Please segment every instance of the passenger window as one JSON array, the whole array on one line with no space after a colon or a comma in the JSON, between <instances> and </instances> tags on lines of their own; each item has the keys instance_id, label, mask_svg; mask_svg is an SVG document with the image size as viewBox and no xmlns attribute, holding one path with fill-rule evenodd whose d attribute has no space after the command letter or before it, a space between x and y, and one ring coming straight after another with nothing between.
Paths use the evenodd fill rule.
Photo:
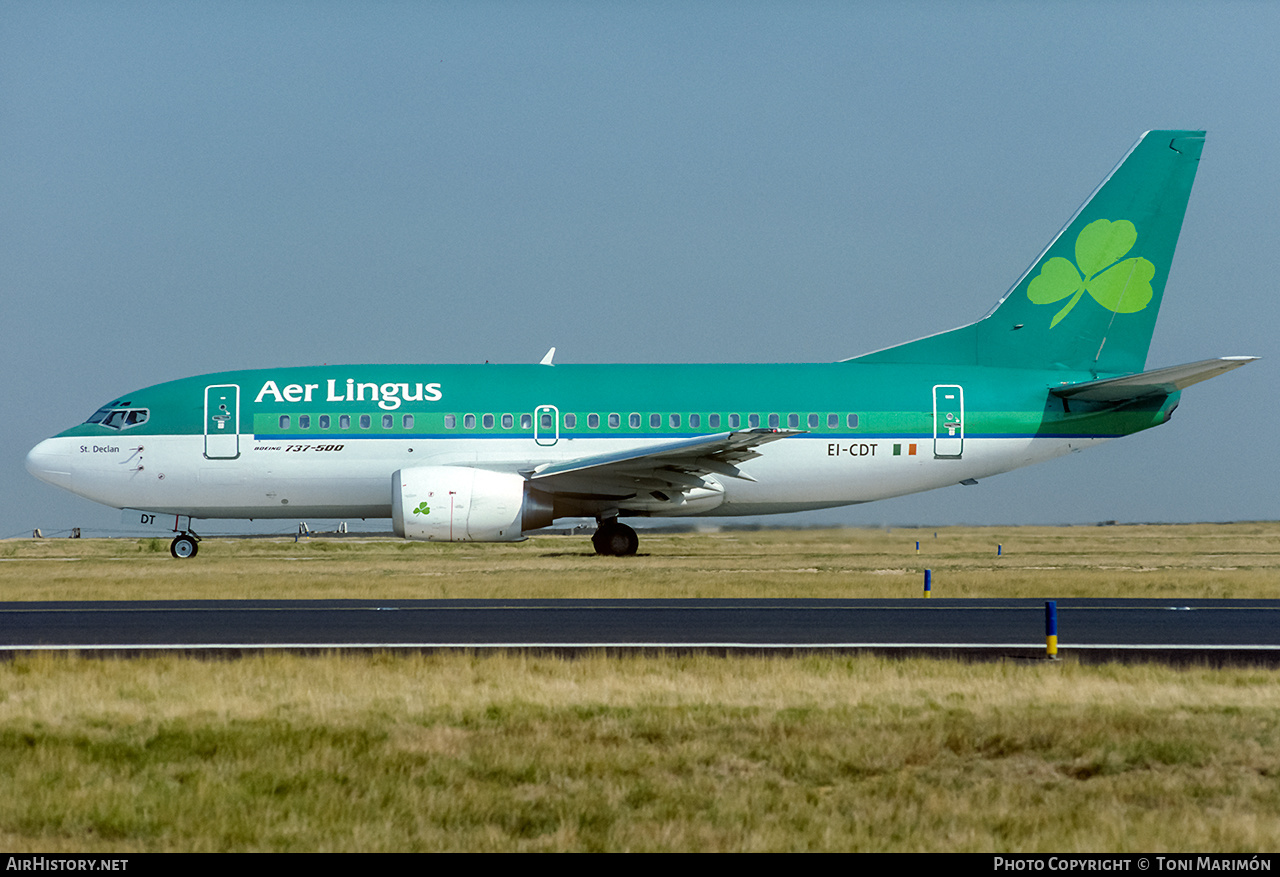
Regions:
<instances>
[{"instance_id":1,"label":"passenger window","mask_svg":"<svg viewBox=\"0 0 1280 877\"><path fill-rule=\"evenodd\" d=\"M819 415L811 412L808 416L808 425L810 429L815 429L819 427L820 423Z\"/></svg>"},{"instance_id":2,"label":"passenger window","mask_svg":"<svg viewBox=\"0 0 1280 877\"><path fill-rule=\"evenodd\" d=\"M650 415L650 428L660 428L661 424L661 414L654 413Z\"/></svg>"},{"instance_id":3,"label":"passenger window","mask_svg":"<svg viewBox=\"0 0 1280 877\"><path fill-rule=\"evenodd\" d=\"M540 425L542 429L546 429L548 430L553 428L553 415L550 413L542 413L540 416Z\"/></svg>"},{"instance_id":4,"label":"passenger window","mask_svg":"<svg viewBox=\"0 0 1280 877\"><path fill-rule=\"evenodd\" d=\"M394 428L394 419L393 415L387 414L382 415L382 429L390 429Z\"/></svg>"},{"instance_id":5,"label":"passenger window","mask_svg":"<svg viewBox=\"0 0 1280 877\"><path fill-rule=\"evenodd\" d=\"M402 428L406 430L411 430L414 425L414 415L410 414L404 414L402 417Z\"/></svg>"},{"instance_id":6,"label":"passenger window","mask_svg":"<svg viewBox=\"0 0 1280 877\"><path fill-rule=\"evenodd\" d=\"M620 415L613 413L608 416L608 424L610 428L616 428L620 427Z\"/></svg>"},{"instance_id":7,"label":"passenger window","mask_svg":"<svg viewBox=\"0 0 1280 877\"><path fill-rule=\"evenodd\" d=\"M279 415L279 429L286 430L290 428L290 415Z\"/></svg>"},{"instance_id":8,"label":"passenger window","mask_svg":"<svg viewBox=\"0 0 1280 877\"><path fill-rule=\"evenodd\" d=\"M464 428L469 429L474 429L476 425L476 418L474 414L465 414L463 420Z\"/></svg>"},{"instance_id":9,"label":"passenger window","mask_svg":"<svg viewBox=\"0 0 1280 877\"><path fill-rule=\"evenodd\" d=\"M366 414L367 415L361 415L359 419L359 424L361 429L369 429L371 425L371 416Z\"/></svg>"},{"instance_id":10,"label":"passenger window","mask_svg":"<svg viewBox=\"0 0 1280 877\"><path fill-rule=\"evenodd\" d=\"M502 428L506 429L510 429L513 427L514 421L512 414L503 414L501 420Z\"/></svg>"},{"instance_id":11,"label":"passenger window","mask_svg":"<svg viewBox=\"0 0 1280 877\"><path fill-rule=\"evenodd\" d=\"M671 428L679 428L681 423L681 416L674 413L670 415L669 421Z\"/></svg>"},{"instance_id":12,"label":"passenger window","mask_svg":"<svg viewBox=\"0 0 1280 877\"><path fill-rule=\"evenodd\" d=\"M532 414L522 414L520 418L520 428L526 430L532 429Z\"/></svg>"},{"instance_id":13,"label":"passenger window","mask_svg":"<svg viewBox=\"0 0 1280 877\"><path fill-rule=\"evenodd\" d=\"M320 429L329 429L331 424L331 419L329 415L320 415L318 424Z\"/></svg>"},{"instance_id":14,"label":"passenger window","mask_svg":"<svg viewBox=\"0 0 1280 877\"><path fill-rule=\"evenodd\" d=\"M735 413L729 415L729 428L736 429L740 427L740 415Z\"/></svg>"},{"instance_id":15,"label":"passenger window","mask_svg":"<svg viewBox=\"0 0 1280 877\"><path fill-rule=\"evenodd\" d=\"M576 414L569 413L564 415L564 424L566 429L573 429L576 425Z\"/></svg>"},{"instance_id":16,"label":"passenger window","mask_svg":"<svg viewBox=\"0 0 1280 877\"><path fill-rule=\"evenodd\" d=\"M700 415L695 413L689 415L689 424L690 428L695 429L700 428Z\"/></svg>"},{"instance_id":17,"label":"passenger window","mask_svg":"<svg viewBox=\"0 0 1280 877\"><path fill-rule=\"evenodd\" d=\"M444 420L446 429L456 429L456 415L452 414L446 414Z\"/></svg>"},{"instance_id":18,"label":"passenger window","mask_svg":"<svg viewBox=\"0 0 1280 877\"><path fill-rule=\"evenodd\" d=\"M858 425L858 415L850 413L847 417L847 424L850 429L857 429Z\"/></svg>"},{"instance_id":19,"label":"passenger window","mask_svg":"<svg viewBox=\"0 0 1280 877\"><path fill-rule=\"evenodd\" d=\"M712 429L719 429L721 417L717 412L709 415L708 422L709 420L708 426Z\"/></svg>"},{"instance_id":20,"label":"passenger window","mask_svg":"<svg viewBox=\"0 0 1280 877\"><path fill-rule=\"evenodd\" d=\"M770 414L768 417L768 424L769 428L778 428L780 425L780 418L778 414Z\"/></svg>"},{"instance_id":21,"label":"passenger window","mask_svg":"<svg viewBox=\"0 0 1280 877\"><path fill-rule=\"evenodd\" d=\"M793 428L791 429L799 428L799 415L794 413L789 415L788 420L788 428Z\"/></svg>"},{"instance_id":22,"label":"passenger window","mask_svg":"<svg viewBox=\"0 0 1280 877\"><path fill-rule=\"evenodd\" d=\"M492 429L495 424L495 419L493 414L485 414L482 419L483 429Z\"/></svg>"},{"instance_id":23,"label":"passenger window","mask_svg":"<svg viewBox=\"0 0 1280 877\"><path fill-rule=\"evenodd\" d=\"M311 424L311 419L310 415L300 415L298 419L298 425L300 429L309 429Z\"/></svg>"},{"instance_id":24,"label":"passenger window","mask_svg":"<svg viewBox=\"0 0 1280 877\"><path fill-rule=\"evenodd\" d=\"M598 414L593 413L588 415L587 422L588 428L595 429L599 427L599 418Z\"/></svg>"},{"instance_id":25,"label":"passenger window","mask_svg":"<svg viewBox=\"0 0 1280 877\"><path fill-rule=\"evenodd\" d=\"M349 429L351 424L350 415L339 415L339 428L343 430Z\"/></svg>"},{"instance_id":26,"label":"passenger window","mask_svg":"<svg viewBox=\"0 0 1280 877\"><path fill-rule=\"evenodd\" d=\"M638 429L641 424L641 416L637 413L632 413L629 417L629 426L633 429Z\"/></svg>"},{"instance_id":27,"label":"passenger window","mask_svg":"<svg viewBox=\"0 0 1280 877\"><path fill-rule=\"evenodd\" d=\"M760 425L760 416L757 414L750 414L748 417L748 428L758 428Z\"/></svg>"},{"instance_id":28,"label":"passenger window","mask_svg":"<svg viewBox=\"0 0 1280 877\"><path fill-rule=\"evenodd\" d=\"M828 415L828 428L833 429L838 428L839 424L839 419L837 414L832 413Z\"/></svg>"}]
</instances>

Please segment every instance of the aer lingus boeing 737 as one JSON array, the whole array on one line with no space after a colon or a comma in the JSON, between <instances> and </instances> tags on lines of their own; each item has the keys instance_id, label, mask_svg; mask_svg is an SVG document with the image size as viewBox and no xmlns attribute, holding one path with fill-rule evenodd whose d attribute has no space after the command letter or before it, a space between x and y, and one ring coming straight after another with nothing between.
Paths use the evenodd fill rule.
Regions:
<instances>
[{"instance_id":1,"label":"aer lingus boeing 737","mask_svg":"<svg viewBox=\"0 0 1280 877\"><path fill-rule=\"evenodd\" d=\"M1254 357L1227 357L1143 372L1148 349L1203 144L1203 132L1174 130L1146 133L988 315L970 325L840 362L815 364L605 365L538 365L353 365L224 372L160 384L113 399L80 424L38 444L25 463L35 477L106 505L173 516L173 556L196 554L195 518L391 517L396 533L413 540L512 541L563 516L596 517L595 550L602 554L634 554L638 537L619 517L758 515L842 506L963 483L1058 456L1167 422L1187 386L1244 364Z\"/></svg>"}]
</instances>

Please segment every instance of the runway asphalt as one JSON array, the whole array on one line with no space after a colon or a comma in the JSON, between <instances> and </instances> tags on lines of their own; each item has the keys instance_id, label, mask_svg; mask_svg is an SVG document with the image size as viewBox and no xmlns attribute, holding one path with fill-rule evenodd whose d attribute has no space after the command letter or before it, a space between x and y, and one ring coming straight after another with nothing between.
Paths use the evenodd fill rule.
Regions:
<instances>
[{"instance_id":1,"label":"runway asphalt","mask_svg":"<svg viewBox=\"0 0 1280 877\"><path fill-rule=\"evenodd\" d=\"M156 650L215 651L488 648L707 650L711 651L864 650L904 653L1037 656L1045 653L1045 606L1044 600L792 600L482 600L50 602L0 603L0 653L52 649L138 654ZM1200 600L1066 599L1057 601L1059 651L1092 660L1142 656L1184 661L1280 663L1280 600Z\"/></svg>"}]
</instances>

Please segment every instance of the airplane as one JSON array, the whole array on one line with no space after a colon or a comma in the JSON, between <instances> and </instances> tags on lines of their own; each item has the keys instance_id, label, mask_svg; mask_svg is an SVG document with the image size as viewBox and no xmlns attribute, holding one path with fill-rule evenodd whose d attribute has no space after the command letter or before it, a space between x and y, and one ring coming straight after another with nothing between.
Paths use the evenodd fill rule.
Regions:
<instances>
[{"instance_id":1,"label":"airplane","mask_svg":"<svg viewBox=\"0 0 1280 877\"><path fill-rule=\"evenodd\" d=\"M837 507L975 481L1166 423L1187 387L1257 359L1232 356L1143 371L1204 139L1204 131L1160 130L1145 133L986 317L958 328L837 362L798 364L555 365L553 348L539 364L319 366L230 371L162 383L114 398L81 423L37 444L25 466L37 478L108 506L173 517L171 555L195 557L200 540L191 523L211 518L390 518L398 536L427 541L517 541L563 517L594 517L599 524L591 542L599 555L633 556L639 538L620 518L760 515Z\"/></svg>"}]
</instances>

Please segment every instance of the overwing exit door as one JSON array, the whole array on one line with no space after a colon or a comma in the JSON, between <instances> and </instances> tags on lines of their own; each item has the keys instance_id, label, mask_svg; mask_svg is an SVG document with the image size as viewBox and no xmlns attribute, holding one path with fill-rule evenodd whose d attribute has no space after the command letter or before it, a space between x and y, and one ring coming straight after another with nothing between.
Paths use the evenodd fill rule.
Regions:
<instances>
[{"instance_id":1,"label":"overwing exit door","mask_svg":"<svg viewBox=\"0 0 1280 877\"><path fill-rule=\"evenodd\" d=\"M536 444L542 446L553 446L558 442L559 415L558 409L552 405L538 405L534 412L534 436Z\"/></svg>"}]
</instances>

